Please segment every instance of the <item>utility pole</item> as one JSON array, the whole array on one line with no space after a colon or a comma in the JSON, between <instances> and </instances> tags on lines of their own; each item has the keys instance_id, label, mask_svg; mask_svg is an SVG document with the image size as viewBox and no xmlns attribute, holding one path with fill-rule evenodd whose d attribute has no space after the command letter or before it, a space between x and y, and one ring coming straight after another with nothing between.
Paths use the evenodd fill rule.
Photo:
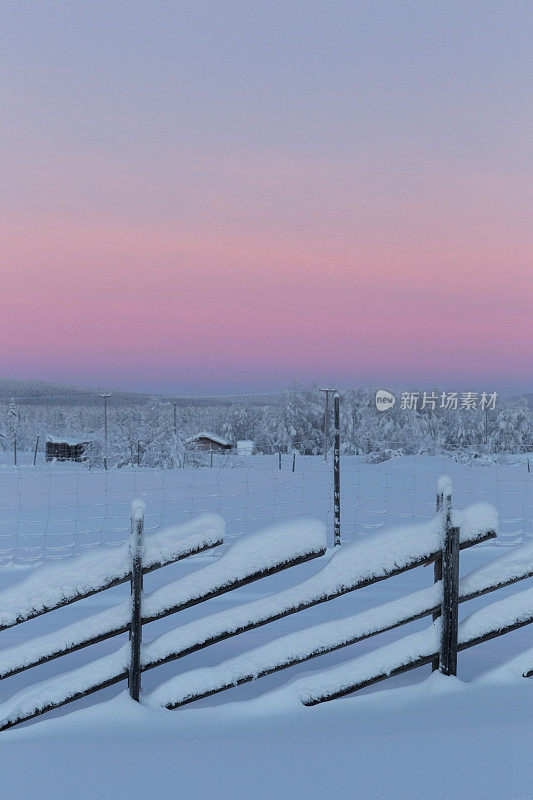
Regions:
<instances>
[{"instance_id":1,"label":"utility pole","mask_svg":"<svg viewBox=\"0 0 533 800\"><path fill-rule=\"evenodd\" d=\"M173 400L173 410L174 428L174 432L177 433L177 402Z\"/></svg>"},{"instance_id":2,"label":"utility pole","mask_svg":"<svg viewBox=\"0 0 533 800\"><path fill-rule=\"evenodd\" d=\"M104 467L106 471L108 468L108 431L107 408L107 400L111 395L111 393L101 393L100 395L104 400L104 434L105 442L104 463Z\"/></svg>"},{"instance_id":3,"label":"utility pole","mask_svg":"<svg viewBox=\"0 0 533 800\"><path fill-rule=\"evenodd\" d=\"M325 393L325 408L324 431L325 440L324 447L324 460L327 461L328 445L328 439L329 405L329 394L337 392L337 389L333 387L325 387L323 388L319 388L319 391Z\"/></svg>"}]
</instances>

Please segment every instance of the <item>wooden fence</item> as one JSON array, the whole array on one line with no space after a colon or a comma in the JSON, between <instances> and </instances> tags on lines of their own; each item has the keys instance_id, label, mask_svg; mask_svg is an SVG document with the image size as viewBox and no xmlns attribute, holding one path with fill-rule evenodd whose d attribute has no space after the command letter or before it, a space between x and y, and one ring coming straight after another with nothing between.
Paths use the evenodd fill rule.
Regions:
<instances>
[{"instance_id":1,"label":"wooden fence","mask_svg":"<svg viewBox=\"0 0 533 800\"><path fill-rule=\"evenodd\" d=\"M327 553L324 533L309 523L304 537L290 534L273 542L267 536L263 553L260 538L246 537L215 562L147 596L143 595L143 574L222 543L218 535L171 550L171 555L159 559L143 542L144 510L138 502L132 508L130 566L105 577L98 586L68 587L47 602L34 600L17 615L2 615L2 592L0 596L0 629L8 628L129 579L133 599L96 616L36 639L31 648L17 647L0 653L0 680L129 630L130 643L114 653L71 672L42 682L25 695L24 691L0 705L0 731L126 679L132 699L139 700L142 672L316 605L415 568L434 563L434 584L426 589L339 621L320 624L313 635L289 634L255 650L250 662L250 651L206 670L184 672L154 690L153 699L165 708L175 708L350 645L424 617L433 616L433 625L422 633L406 638L375 652L371 665L362 658L323 672L314 683L303 679L300 697L305 705L311 706L346 694L430 662L445 675L457 674L457 653L533 621L533 593L509 603L495 615L491 624L484 614L482 623L463 628L458 621L459 604L533 576L533 546L522 546L459 579L459 551L496 537L494 520L452 508L451 485L442 481L437 492L437 515L433 523L405 530L407 535L380 533L352 545L336 548L335 554L314 576L288 589L187 624L142 645L143 625Z\"/></svg>"}]
</instances>

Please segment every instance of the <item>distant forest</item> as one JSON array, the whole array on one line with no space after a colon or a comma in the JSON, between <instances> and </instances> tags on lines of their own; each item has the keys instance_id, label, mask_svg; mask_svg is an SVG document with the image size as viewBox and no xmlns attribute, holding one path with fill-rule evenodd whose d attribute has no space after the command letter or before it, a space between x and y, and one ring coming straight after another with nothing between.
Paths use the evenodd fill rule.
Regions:
<instances>
[{"instance_id":1,"label":"distant forest","mask_svg":"<svg viewBox=\"0 0 533 800\"><path fill-rule=\"evenodd\" d=\"M256 453L296 452L303 455L318 455L325 450L325 417L324 396L316 389L296 388L279 395L174 401L157 397L115 394L108 400L108 465L116 467L141 464L148 467L173 468L201 462L186 442L187 438L201 431L210 431L232 442L253 440ZM424 408L403 408L399 400L392 409L380 413L375 406L375 389L341 391L341 449L344 454L356 454L377 461L403 454L452 454L460 459L485 458L502 453L524 453L533 450L532 413L526 397L509 400L497 400L494 408L445 408L441 402L442 390L434 389L432 393L436 399ZM15 439L18 452L32 452L39 436L39 461L48 435L90 442L86 455L89 467L102 464L104 445L104 423L103 400L96 391L66 391L64 386L43 398L43 385L37 385L35 392L9 401L5 395L0 401L0 449L6 453L13 450ZM332 435L333 420L330 405L328 437Z\"/></svg>"}]
</instances>

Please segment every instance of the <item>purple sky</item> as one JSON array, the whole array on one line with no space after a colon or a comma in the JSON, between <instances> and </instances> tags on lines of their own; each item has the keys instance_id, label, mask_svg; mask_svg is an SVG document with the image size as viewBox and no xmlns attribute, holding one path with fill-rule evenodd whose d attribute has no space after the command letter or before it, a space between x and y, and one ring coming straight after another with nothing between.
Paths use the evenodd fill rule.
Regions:
<instances>
[{"instance_id":1,"label":"purple sky","mask_svg":"<svg viewBox=\"0 0 533 800\"><path fill-rule=\"evenodd\" d=\"M512 394L533 389L531 349L533 226L532 4L525 2L269 2L37 3L19 0L3 4L1 58L3 107L0 255L3 303L0 318L0 375L183 394L265 391L301 382L484 389Z\"/></svg>"}]
</instances>

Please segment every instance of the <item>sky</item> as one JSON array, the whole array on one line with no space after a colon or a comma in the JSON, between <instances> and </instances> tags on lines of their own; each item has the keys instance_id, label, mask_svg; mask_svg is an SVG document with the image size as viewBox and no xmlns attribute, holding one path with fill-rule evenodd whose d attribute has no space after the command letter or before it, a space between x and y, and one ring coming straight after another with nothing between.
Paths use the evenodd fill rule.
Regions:
<instances>
[{"instance_id":1,"label":"sky","mask_svg":"<svg viewBox=\"0 0 533 800\"><path fill-rule=\"evenodd\" d=\"M0 372L2 376L186 395L271 391L297 384L373 385L497 391L509 394L532 390L533 212L533 5L529 2L330 0L166 0L75 3L5 0L0 7L0 168Z\"/></svg>"}]
</instances>

